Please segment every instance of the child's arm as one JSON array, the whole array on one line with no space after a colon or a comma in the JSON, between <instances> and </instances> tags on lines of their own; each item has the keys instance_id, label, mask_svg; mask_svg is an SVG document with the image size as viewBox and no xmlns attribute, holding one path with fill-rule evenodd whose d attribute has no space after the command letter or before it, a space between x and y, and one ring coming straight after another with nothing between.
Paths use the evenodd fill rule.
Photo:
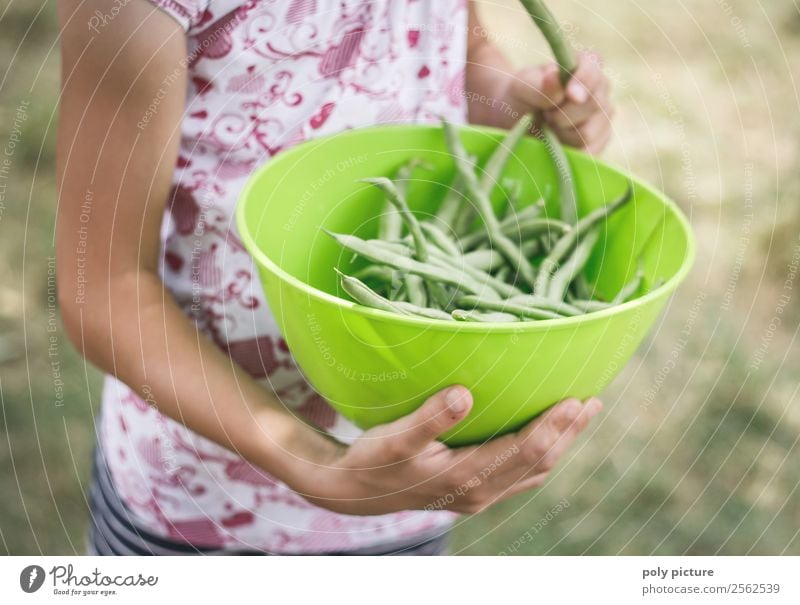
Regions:
<instances>
[{"instance_id":1,"label":"child's arm","mask_svg":"<svg viewBox=\"0 0 800 605\"><path fill-rule=\"evenodd\" d=\"M559 405L525 429L479 448L448 449L434 439L466 417L472 402L468 391L457 387L436 394L416 412L393 423L372 429L348 448L296 419L281 404L207 340L183 314L158 277L160 226L177 157L179 129L184 108L187 74L181 63L186 55L185 35L173 20L143 0L132 0L95 35L86 27L94 11L102 8L103 0L61 1L62 87L58 136L59 197L57 239L59 298L69 337L94 364L120 378L165 413L200 434L230 448L283 481L313 502L342 513L371 514L438 505L453 510L471 511L541 483L562 452L601 407L597 400L582 406L573 400ZM462 483L481 476L504 453L503 468L463 493ZM156 98L159 102L148 123L140 129L136 126ZM79 270L86 282L84 293L78 282ZM85 240L85 254L75 255Z\"/></svg>"},{"instance_id":2,"label":"child's arm","mask_svg":"<svg viewBox=\"0 0 800 605\"><path fill-rule=\"evenodd\" d=\"M600 58L590 53L579 53L578 66L566 89L560 84L557 65L553 63L541 66L529 66L517 71L512 67L497 47L490 43L479 20L474 0L469 4L468 61L466 81L469 103L470 122L509 128L524 113L533 111L551 127L562 142L597 153L603 150L612 135L611 119L613 111L609 95L609 82L602 71Z\"/></svg>"},{"instance_id":3,"label":"child's arm","mask_svg":"<svg viewBox=\"0 0 800 605\"><path fill-rule=\"evenodd\" d=\"M187 55L185 34L172 19L143 0L131 1L96 34L86 27L94 11L102 8L102 0L75 2L63 0L59 5L62 28L62 83L57 150L59 190L57 249L59 298L66 331L84 355L102 370L115 375L153 403L160 411L202 434L271 469L281 479L289 480L329 445L315 431L292 419L253 381L188 321L158 276L161 223L176 161L187 83L186 71L180 64ZM137 127L151 106L149 122L141 128ZM85 288L77 281L80 274L85 280ZM291 443L293 456L284 447Z\"/></svg>"}]
</instances>

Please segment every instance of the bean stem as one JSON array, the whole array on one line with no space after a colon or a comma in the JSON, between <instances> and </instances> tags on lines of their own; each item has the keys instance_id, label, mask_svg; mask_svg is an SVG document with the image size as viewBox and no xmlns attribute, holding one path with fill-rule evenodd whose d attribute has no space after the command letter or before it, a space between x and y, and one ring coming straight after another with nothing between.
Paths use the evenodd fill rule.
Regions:
<instances>
[{"instance_id":1,"label":"bean stem","mask_svg":"<svg viewBox=\"0 0 800 605\"><path fill-rule=\"evenodd\" d=\"M559 67L559 74L562 85L566 85L577 67L574 56L568 46L562 31L553 15L542 0L521 0L529 15L540 30L548 43Z\"/></svg>"}]
</instances>

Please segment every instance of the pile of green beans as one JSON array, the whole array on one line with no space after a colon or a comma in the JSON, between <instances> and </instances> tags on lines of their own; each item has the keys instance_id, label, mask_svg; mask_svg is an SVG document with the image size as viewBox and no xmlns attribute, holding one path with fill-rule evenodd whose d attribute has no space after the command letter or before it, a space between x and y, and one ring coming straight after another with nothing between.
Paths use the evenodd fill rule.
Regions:
<instances>
[{"instance_id":1,"label":"pile of green beans","mask_svg":"<svg viewBox=\"0 0 800 605\"><path fill-rule=\"evenodd\" d=\"M641 264L634 278L611 300L601 300L583 272L599 240L604 223L633 199L631 186L615 200L579 218L578 200L569 163L557 138L545 127L540 134L558 175L559 218L547 216L542 200L522 207L519 182L501 183L506 197L505 215L498 216L490 199L519 140L532 129L533 117L525 114L509 132L478 172L475 159L465 151L455 126L443 121L444 138L455 165L455 178L434 217L421 221L409 208L406 195L413 172L427 166L416 158L399 168L394 180L382 177L363 180L385 193L386 201L376 239L366 241L353 235L329 233L343 248L371 263L351 277L339 272L342 288L356 303L397 314L438 320L472 322L510 322L551 320L600 311L625 302L648 290ZM577 66L558 24L542 0L521 0L524 7L547 41L558 63L561 83L566 86Z\"/></svg>"},{"instance_id":2,"label":"pile of green beans","mask_svg":"<svg viewBox=\"0 0 800 605\"><path fill-rule=\"evenodd\" d=\"M562 190L573 186L569 166L557 140L551 136L544 141L559 174L560 217L548 216L542 201L520 206L520 183L499 179L518 142L531 128L531 116L524 116L499 144L480 171L463 148L457 129L444 121L444 136L454 161L456 175L435 215L422 219L410 210L407 195L414 170L431 170L416 158L399 168L394 179L379 176L361 181L382 191L386 202L380 218L377 239L363 239L354 235L326 232L344 249L369 263L351 276L338 272L342 288L356 303L401 315L437 320L473 322L513 322L558 319L599 311L632 299L647 289L641 266L634 277L612 300L601 300L588 282L583 270L599 242L605 222L633 199L631 186L616 199L578 218L576 192ZM497 186L505 193L505 212L499 216L489 198Z\"/></svg>"}]
</instances>

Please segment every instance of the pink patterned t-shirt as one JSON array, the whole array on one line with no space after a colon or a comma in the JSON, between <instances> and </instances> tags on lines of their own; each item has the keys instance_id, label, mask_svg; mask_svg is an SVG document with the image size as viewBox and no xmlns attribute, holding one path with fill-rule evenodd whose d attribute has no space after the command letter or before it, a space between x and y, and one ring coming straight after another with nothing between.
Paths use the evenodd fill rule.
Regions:
<instances>
[{"instance_id":1,"label":"pink patterned t-shirt","mask_svg":"<svg viewBox=\"0 0 800 605\"><path fill-rule=\"evenodd\" d=\"M332 410L300 375L269 311L250 258L237 236L233 218L238 196L250 172L282 150L309 139L352 128L392 122L429 122L444 116L455 123L465 121L464 81L467 19L466 0L398 0L352 1L290 0L150 0L176 19L187 32L189 87L172 195L162 229L162 278L187 315L223 350L290 408L343 440L353 439L359 431ZM286 486L230 452L164 416L125 385L108 376L103 393L101 444L119 494L141 524L159 535L203 546L288 553L341 551L393 542L446 526L454 517L448 512L415 511L369 517L340 515L310 504ZM147 114L139 127L147 127Z\"/></svg>"}]
</instances>

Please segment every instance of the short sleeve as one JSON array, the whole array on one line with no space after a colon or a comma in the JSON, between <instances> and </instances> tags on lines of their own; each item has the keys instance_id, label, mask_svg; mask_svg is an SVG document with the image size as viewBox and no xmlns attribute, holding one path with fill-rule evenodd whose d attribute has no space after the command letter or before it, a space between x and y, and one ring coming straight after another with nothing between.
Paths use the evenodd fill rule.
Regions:
<instances>
[{"instance_id":1,"label":"short sleeve","mask_svg":"<svg viewBox=\"0 0 800 605\"><path fill-rule=\"evenodd\" d=\"M211 0L147 0L152 4L165 12L174 18L181 26L185 32L199 24L205 13Z\"/></svg>"}]
</instances>

